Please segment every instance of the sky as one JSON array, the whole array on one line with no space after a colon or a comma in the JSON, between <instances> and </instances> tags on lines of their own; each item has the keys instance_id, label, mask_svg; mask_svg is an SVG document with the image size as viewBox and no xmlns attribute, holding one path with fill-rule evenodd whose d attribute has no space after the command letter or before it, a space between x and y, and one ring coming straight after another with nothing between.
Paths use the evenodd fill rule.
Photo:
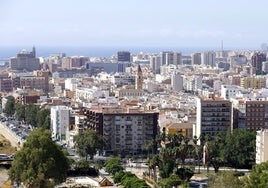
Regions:
<instances>
[{"instance_id":1,"label":"sky","mask_svg":"<svg viewBox=\"0 0 268 188\"><path fill-rule=\"evenodd\" d=\"M48 46L74 46L81 47L85 46L100 47L104 46L109 47L117 46L152 47L211 47L220 48L222 40L225 48L260 48L261 43L268 43L268 0L0 0L0 46Z\"/></svg>"}]
</instances>

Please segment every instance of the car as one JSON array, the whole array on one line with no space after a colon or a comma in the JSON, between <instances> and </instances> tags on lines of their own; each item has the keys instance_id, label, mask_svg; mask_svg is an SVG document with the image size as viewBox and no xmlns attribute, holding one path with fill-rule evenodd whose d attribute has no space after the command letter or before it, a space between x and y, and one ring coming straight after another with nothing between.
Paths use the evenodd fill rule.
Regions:
<instances>
[{"instance_id":1,"label":"car","mask_svg":"<svg viewBox=\"0 0 268 188\"><path fill-rule=\"evenodd\" d=\"M0 154L0 160L8 160L9 158L9 156L5 154Z\"/></svg>"}]
</instances>

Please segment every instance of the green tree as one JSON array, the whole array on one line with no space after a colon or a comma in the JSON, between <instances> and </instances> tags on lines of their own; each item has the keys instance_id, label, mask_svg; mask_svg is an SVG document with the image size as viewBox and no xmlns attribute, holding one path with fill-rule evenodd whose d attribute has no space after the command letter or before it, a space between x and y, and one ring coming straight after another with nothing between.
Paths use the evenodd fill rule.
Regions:
<instances>
[{"instance_id":1,"label":"green tree","mask_svg":"<svg viewBox=\"0 0 268 188\"><path fill-rule=\"evenodd\" d=\"M31 103L31 104L26 105L25 110L25 114L26 122L27 124L31 124L33 126L37 127L37 117L36 115L39 110L39 106L37 105L35 105Z\"/></svg>"},{"instance_id":2,"label":"green tree","mask_svg":"<svg viewBox=\"0 0 268 188\"><path fill-rule=\"evenodd\" d=\"M117 171L118 172L120 171L123 170L123 165L122 167L121 161L119 157L112 157L105 161L104 168L105 166L105 171L109 173L110 174L115 175Z\"/></svg>"},{"instance_id":3,"label":"green tree","mask_svg":"<svg viewBox=\"0 0 268 188\"><path fill-rule=\"evenodd\" d=\"M159 157L160 161L158 166L159 166L159 173L161 178L168 178L169 176L173 171L176 165L173 154L173 152L172 148L161 148L159 155Z\"/></svg>"},{"instance_id":4,"label":"green tree","mask_svg":"<svg viewBox=\"0 0 268 188\"><path fill-rule=\"evenodd\" d=\"M258 164L253 166L252 171L248 177L245 177L245 183L244 187L247 188L267 188L268 186L268 162L263 162L265 163Z\"/></svg>"},{"instance_id":5,"label":"green tree","mask_svg":"<svg viewBox=\"0 0 268 188\"><path fill-rule=\"evenodd\" d=\"M98 135L95 131L88 129L83 133L79 134L80 135L75 136L74 140L76 144L77 152L78 152L80 156L84 157L87 159L88 154L92 160L93 158L93 157L97 152L97 150L102 150L105 144L105 142L102 136Z\"/></svg>"},{"instance_id":6,"label":"green tree","mask_svg":"<svg viewBox=\"0 0 268 188\"><path fill-rule=\"evenodd\" d=\"M50 187L54 187L54 185L64 181L67 175L67 171L69 168L69 164L68 159L60 148L56 143L52 141L49 130L38 129L34 129L29 136L24 144L22 149L17 152L9 172L9 176L12 182L22 183L28 187L38 187L43 188Z\"/></svg>"},{"instance_id":7,"label":"green tree","mask_svg":"<svg viewBox=\"0 0 268 188\"><path fill-rule=\"evenodd\" d=\"M149 176L152 174L153 179L156 183L157 179L157 167L160 163L160 161L159 156L155 154L156 155L152 155L149 159L148 163L149 169ZM152 168L152 171L153 169L152 173L150 173Z\"/></svg>"},{"instance_id":8,"label":"green tree","mask_svg":"<svg viewBox=\"0 0 268 188\"><path fill-rule=\"evenodd\" d=\"M171 188L176 187L182 183L179 177L175 174L172 174L167 178L162 179L159 183L159 186L162 188Z\"/></svg>"},{"instance_id":9,"label":"green tree","mask_svg":"<svg viewBox=\"0 0 268 188\"><path fill-rule=\"evenodd\" d=\"M10 117L14 115L15 113L15 98L12 96L8 96L7 103L6 103L4 108L4 112L7 117Z\"/></svg>"},{"instance_id":10,"label":"green tree","mask_svg":"<svg viewBox=\"0 0 268 188\"><path fill-rule=\"evenodd\" d=\"M176 173L176 176L177 174L179 178L184 182L189 182L190 178L194 175L194 171L192 169L183 167L184 168L178 168L175 173Z\"/></svg>"},{"instance_id":11,"label":"green tree","mask_svg":"<svg viewBox=\"0 0 268 188\"><path fill-rule=\"evenodd\" d=\"M123 177L125 174L125 173L128 173L123 171L121 170L117 172L116 172L114 176L113 177L114 183L120 183L122 181ZM129 173L130 173L129 171L128 174Z\"/></svg>"},{"instance_id":12,"label":"green tree","mask_svg":"<svg viewBox=\"0 0 268 188\"><path fill-rule=\"evenodd\" d=\"M205 159L207 167L207 171L209 170L209 166L212 165L214 168L215 173L217 173L221 164L222 164L223 159L220 156L221 144L220 139L217 139L217 137L213 140L207 141L205 145Z\"/></svg>"},{"instance_id":13,"label":"green tree","mask_svg":"<svg viewBox=\"0 0 268 188\"><path fill-rule=\"evenodd\" d=\"M37 126L41 128L48 129L50 129L50 110L46 109L40 109L39 111L38 109L37 116Z\"/></svg>"},{"instance_id":14,"label":"green tree","mask_svg":"<svg viewBox=\"0 0 268 188\"><path fill-rule=\"evenodd\" d=\"M25 121L25 105L24 105L20 103L16 103L15 106L15 112L16 110L15 115L18 121L23 121L21 120Z\"/></svg>"},{"instance_id":15,"label":"green tree","mask_svg":"<svg viewBox=\"0 0 268 188\"><path fill-rule=\"evenodd\" d=\"M222 139L223 143L220 149L221 153L221 157L225 160L226 165L237 168L252 168L252 166L255 162L255 149L256 141L255 143L256 135L255 131L248 130L246 129L234 129L233 132L229 131L225 134L220 135L221 139Z\"/></svg>"}]
</instances>

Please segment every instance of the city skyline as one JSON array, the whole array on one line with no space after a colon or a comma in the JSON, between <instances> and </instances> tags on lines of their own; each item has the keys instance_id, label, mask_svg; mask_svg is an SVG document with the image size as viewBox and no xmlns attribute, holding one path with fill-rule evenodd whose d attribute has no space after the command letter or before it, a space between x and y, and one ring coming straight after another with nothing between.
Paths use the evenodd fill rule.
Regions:
<instances>
[{"instance_id":1,"label":"city skyline","mask_svg":"<svg viewBox=\"0 0 268 188\"><path fill-rule=\"evenodd\" d=\"M64 1L52 1L50 0L41 2L32 0L12 0L0 3L0 46L67 46L122 47L165 47L169 48L176 47L194 47L215 48L220 49L222 40L225 49L232 48L248 48L255 49L259 48L262 43L268 42L266 34L267 27L265 24L267 2L263 0L254 1L246 0L237 0L235 1L227 0L223 2L210 0L200 1L188 0L190 1L179 1L171 0L164 2L159 0L151 1L153 0L143 1L139 0L126 2L122 0L110 1L106 0L100 1L89 1L79 0L74 3L70 0Z\"/></svg>"}]
</instances>

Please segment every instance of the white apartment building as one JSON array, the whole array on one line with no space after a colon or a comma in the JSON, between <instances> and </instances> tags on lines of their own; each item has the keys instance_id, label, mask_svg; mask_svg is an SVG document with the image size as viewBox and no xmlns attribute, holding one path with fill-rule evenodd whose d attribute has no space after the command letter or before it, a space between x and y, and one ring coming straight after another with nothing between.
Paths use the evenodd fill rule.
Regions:
<instances>
[{"instance_id":1,"label":"white apartment building","mask_svg":"<svg viewBox=\"0 0 268 188\"><path fill-rule=\"evenodd\" d=\"M67 89L71 91L75 91L75 90L80 83L81 81L81 79L73 78L68 78L64 81L65 85L65 89Z\"/></svg>"},{"instance_id":2,"label":"white apartment building","mask_svg":"<svg viewBox=\"0 0 268 188\"><path fill-rule=\"evenodd\" d=\"M171 85L174 91L182 91L183 89L183 78L179 73L175 73L175 71L171 77Z\"/></svg>"},{"instance_id":3,"label":"white apartment building","mask_svg":"<svg viewBox=\"0 0 268 188\"><path fill-rule=\"evenodd\" d=\"M242 90L241 87L236 86L232 85L221 85L221 97L225 99L225 100L228 99L235 98L238 93Z\"/></svg>"},{"instance_id":4,"label":"white apartment building","mask_svg":"<svg viewBox=\"0 0 268 188\"><path fill-rule=\"evenodd\" d=\"M262 71L266 73L268 73L268 61L264 61L266 62L263 62L262 67Z\"/></svg>"},{"instance_id":5,"label":"white apartment building","mask_svg":"<svg viewBox=\"0 0 268 188\"><path fill-rule=\"evenodd\" d=\"M160 74L171 74L175 71L177 70L177 65L169 64L171 65L164 65L160 67Z\"/></svg>"},{"instance_id":6,"label":"white apartment building","mask_svg":"<svg viewBox=\"0 0 268 188\"><path fill-rule=\"evenodd\" d=\"M75 91L75 99L78 101L88 102L93 99L97 98L104 97L104 98L109 97L109 91L105 91L101 90L96 87L91 87L93 88L77 88Z\"/></svg>"},{"instance_id":7,"label":"white apartment building","mask_svg":"<svg viewBox=\"0 0 268 188\"><path fill-rule=\"evenodd\" d=\"M188 91L197 91L202 88L202 78L203 77L199 76L193 75L195 76L189 76L191 77L185 76L183 80L184 89Z\"/></svg>"},{"instance_id":8,"label":"white apartment building","mask_svg":"<svg viewBox=\"0 0 268 188\"><path fill-rule=\"evenodd\" d=\"M256 138L256 164L260 164L260 163L268 161L268 129L265 129L257 131Z\"/></svg>"},{"instance_id":9,"label":"white apartment building","mask_svg":"<svg viewBox=\"0 0 268 188\"><path fill-rule=\"evenodd\" d=\"M67 127L69 126L70 108L66 106L52 106L51 109L51 122L50 126L52 139L55 140L61 140L59 141L65 140L66 132Z\"/></svg>"},{"instance_id":10,"label":"white apartment building","mask_svg":"<svg viewBox=\"0 0 268 188\"><path fill-rule=\"evenodd\" d=\"M135 80L136 76L135 74L127 74L121 73L117 73L111 76L111 83L117 86L128 85L133 85L135 84Z\"/></svg>"}]
</instances>

